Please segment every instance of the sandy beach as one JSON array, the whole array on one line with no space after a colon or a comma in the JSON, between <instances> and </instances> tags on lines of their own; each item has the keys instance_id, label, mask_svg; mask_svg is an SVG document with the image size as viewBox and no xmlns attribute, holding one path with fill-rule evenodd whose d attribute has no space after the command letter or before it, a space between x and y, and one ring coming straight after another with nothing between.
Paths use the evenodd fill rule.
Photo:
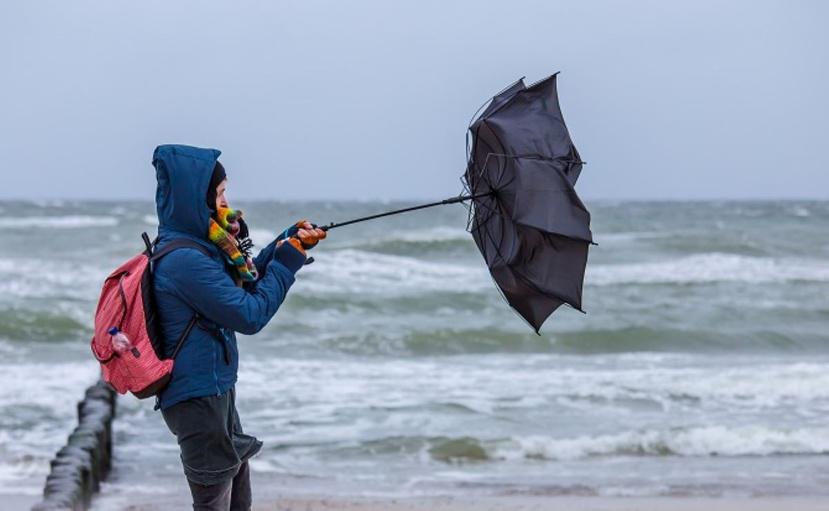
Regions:
<instances>
[{"instance_id":1,"label":"sandy beach","mask_svg":"<svg viewBox=\"0 0 829 511\"><path fill-rule=\"evenodd\" d=\"M473 498L453 497L373 498L310 496L288 496L262 502L254 502L253 511L474 511L681 511L781 511L788 510L809 511L826 510L829 504L825 499L813 497L777 498L686 498L680 497L648 498L564 497L477 497ZM156 511L164 509L173 509L171 501L124 506L124 511ZM181 501L182 509L186 508L187 502Z\"/></svg>"},{"instance_id":2,"label":"sandy beach","mask_svg":"<svg viewBox=\"0 0 829 511\"><path fill-rule=\"evenodd\" d=\"M613 499L605 498L493 497L489 498L463 499L452 498L375 500L367 499L334 500L325 498L313 499L290 499L258 505L253 508L262 511L301 511L324 510L373 511L493 511L499 510L524 511L654 511L659 510L682 511L723 511L744 510L761 511L784 510L826 510L828 505L825 500L800 498L782 499L736 499L624 498Z\"/></svg>"},{"instance_id":3,"label":"sandy beach","mask_svg":"<svg viewBox=\"0 0 829 511\"><path fill-rule=\"evenodd\" d=\"M346 488L329 481L333 486L328 487L324 482L290 477L284 478L266 474L253 473L253 511L555 511L824 511L829 509L829 500L820 494L792 495L735 494L715 497L709 496L675 494L670 496L608 496L573 493L563 494L540 490L533 492L510 490L484 492L452 493L441 492L413 494L379 494L368 488ZM181 486L171 485L135 488L133 492L118 483L104 483L103 493L93 499L92 511L165 511L175 509L190 509L191 502L182 478Z\"/></svg>"}]
</instances>

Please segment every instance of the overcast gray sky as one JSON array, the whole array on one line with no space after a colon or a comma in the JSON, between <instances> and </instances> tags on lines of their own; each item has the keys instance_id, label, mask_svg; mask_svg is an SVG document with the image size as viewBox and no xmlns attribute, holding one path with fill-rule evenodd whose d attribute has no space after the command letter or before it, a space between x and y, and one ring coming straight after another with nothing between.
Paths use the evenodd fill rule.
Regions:
<instances>
[{"instance_id":1,"label":"overcast gray sky","mask_svg":"<svg viewBox=\"0 0 829 511\"><path fill-rule=\"evenodd\" d=\"M583 198L829 198L829 29L829 2L811 1L409 1L137 2L4 0L0 9L0 143L2 158L1 198L154 198L155 180L150 161L153 149L160 142L219 147L230 178L229 197L293 199L318 198L393 199L442 198L460 192L465 126L482 101L521 75L533 81L559 70L559 98L574 141L588 164L577 187Z\"/></svg>"}]
</instances>

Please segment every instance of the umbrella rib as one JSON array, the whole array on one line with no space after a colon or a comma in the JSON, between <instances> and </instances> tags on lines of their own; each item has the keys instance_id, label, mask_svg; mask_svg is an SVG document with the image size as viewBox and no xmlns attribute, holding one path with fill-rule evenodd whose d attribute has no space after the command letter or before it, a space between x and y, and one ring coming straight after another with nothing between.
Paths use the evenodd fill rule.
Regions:
<instances>
[{"instance_id":1,"label":"umbrella rib","mask_svg":"<svg viewBox=\"0 0 829 511\"><path fill-rule=\"evenodd\" d=\"M576 307L566 299L554 293L543 290L537 286L521 272L511 266L509 266L499 248L499 244L496 243L489 230L484 230L485 235L487 235L495 248L496 255L506 264L510 271L519 277L526 284L539 293L547 297L556 299L568 304L575 309L583 313L587 313L583 309ZM576 241L585 242L582 240L574 240Z\"/></svg>"},{"instance_id":2,"label":"umbrella rib","mask_svg":"<svg viewBox=\"0 0 829 511\"><path fill-rule=\"evenodd\" d=\"M478 204L485 209L489 212L489 215L476 225L476 230L482 226L484 224L491 220L491 219L497 212L497 211L484 204Z\"/></svg>"},{"instance_id":3,"label":"umbrella rib","mask_svg":"<svg viewBox=\"0 0 829 511\"><path fill-rule=\"evenodd\" d=\"M498 184L493 186L491 182L486 176L482 170L478 172L479 176L484 182L488 184L491 192L497 192L500 187L508 186L516 177L511 178L507 183L501 184L500 181L506 169L502 168L498 178ZM482 206L487 209L489 214L483 222L477 224L473 230L480 229L482 225L498 212L490 208L481 201L479 201L478 206ZM522 158L526 158L527 156L512 155L493 153L488 153L487 157L484 163L484 170L488 164L490 156L496 156L515 159ZM554 233L557 235L571 240L583 242L598 246L592 239L588 240L560 233ZM537 159L548 161L569 161L558 158L554 159L539 157ZM568 190L575 193L575 189L564 176L565 181L569 186ZM468 231L472 231L467 228Z\"/></svg>"},{"instance_id":4,"label":"umbrella rib","mask_svg":"<svg viewBox=\"0 0 829 511\"><path fill-rule=\"evenodd\" d=\"M560 161L569 162L574 160L572 160L561 158L547 158L535 155L534 156L514 155L492 153L488 153L487 158L484 164L485 168L490 156L496 156L514 159L525 158L533 158L545 161ZM559 233L554 234L573 240L586 242L592 245L599 246L592 239L588 240ZM578 195L574 187L565 174L563 177L568 185L567 191L575 193L577 198ZM517 178L513 177L506 183L498 185L501 187L505 187L512 183ZM497 192L498 188L490 185L490 190L493 192ZM484 181L489 182L484 176L483 171L481 171L480 176ZM502 173L506 170L504 167Z\"/></svg>"},{"instance_id":5,"label":"umbrella rib","mask_svg":"<svg viewBox=\"0 0 829 511\"><path fill-rule=\"evenodd\" d=\"M514 81L508 85L503 88L498 92L492 96L481 105L473 114L469 124L469 128L474 123L475 119L479 112L480 112L498 96L502 94L524 79L527 76L522 76L522 77Z\"/></svg>"}]
</instances>

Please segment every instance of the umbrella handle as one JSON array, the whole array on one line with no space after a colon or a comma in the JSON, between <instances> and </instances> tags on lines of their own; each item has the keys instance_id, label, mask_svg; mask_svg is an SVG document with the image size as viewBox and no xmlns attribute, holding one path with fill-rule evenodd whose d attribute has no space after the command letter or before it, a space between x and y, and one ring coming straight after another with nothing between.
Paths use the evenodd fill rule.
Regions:
<instances>
[{"instance_id":1,"label":"umbrella handle","mask_svg":"<svg viewBox=\"0 0 829 511\"><path fill-rule=\"evenodd\" d=\"M303 264L305 265L309 265L315 262L315 260L313 256L309 257L308 256ZM293 238L299 239L298 235L292 235L294 236L290 236ZM322 226L324 227L320 227L325 231L328 230L326 226ZM311 224L313 228L317 228L318 226L317 225L312 223L313 224Z\"/></svg>"}]
</instances>

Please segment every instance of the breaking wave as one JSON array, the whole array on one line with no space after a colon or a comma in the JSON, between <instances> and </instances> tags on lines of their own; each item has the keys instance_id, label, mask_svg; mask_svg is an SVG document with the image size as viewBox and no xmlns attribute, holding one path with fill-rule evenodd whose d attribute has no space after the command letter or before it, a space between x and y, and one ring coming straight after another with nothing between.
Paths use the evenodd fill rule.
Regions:
<instances>
[{"instance_id":1,"label":"breaking wave","mask_svg":"<svg viewBox=\"0 0 829 511\"><path fill-rule=\"evenodd\" d=\"M563 438L535 435L493 439L483 439L472 436L449 437L445 436L396 436L364 441L355 446L333 449L337 453L344 455L405 455L417 457L424 461L453 462L491 462L527 459L557 461L567 461L608 456L647 456L708 457L719 456L734 457L784 455L819 455L829 453L829 428L777 429L759 426L710 426L705 427L656 430L626 431L617 434Z\"/></svg>"},{"instance_id":2,"label":"breaking wave","mask_svg":"<svg viewBox=\"0 0 829 511\"><path fill-rule=\"evenodd\" d=\"M16 310L0 309L0 339L15 341L71 341L83 339L91 335L93 330L92 326L93 322L91 314L87 322L78 320L74 315L56 311Z\"/></svg>"},{"instance_id":3,"label":"breaking wave","mask_svg":"<svg viewBox=\"0 0 829 511\"><path fill-rule=\"evenodd\" d=\"M429 262L418 258L372 252L354 249L344 249L327 253L307 269L307 277L302 284L305 291L313 293L360 293L381 294L426 293L437 291L476 291L490 288L492 284L484 265L474 266L446 263Z\"/></svg>"},{"instance_id":4,"label":"breaking wave","mask_svg":"<svg viewBox=\"0 0 829 511\"><path fill-rule=\"evenodd\" d=\"M755 456L807 454L829 454L829 428L776 429L759 426L743 426L737 427L711 426L705 427L658 430L628 431L612 435L584 436L564 439L541 436L528 436L509 440L491 450L491 457L505 459L525 458L551 460L569 460L600 456Z\"/></svg>"},{"instance_id":5,"label":"breaking wave","mask_svg":"<svg viewBox=\"0 0 829 511\"><path fill-rule=\"evenodd\" d=\"M706 253L669 260L650 262L588 266L586 279L589 284L601 286L606 285L633 284L686 284L724 282L775 283L803 281L829 282L829 263L821 260L812 260L788 258L777 259L721 253Z\"/></svg>"}]
</instances>

